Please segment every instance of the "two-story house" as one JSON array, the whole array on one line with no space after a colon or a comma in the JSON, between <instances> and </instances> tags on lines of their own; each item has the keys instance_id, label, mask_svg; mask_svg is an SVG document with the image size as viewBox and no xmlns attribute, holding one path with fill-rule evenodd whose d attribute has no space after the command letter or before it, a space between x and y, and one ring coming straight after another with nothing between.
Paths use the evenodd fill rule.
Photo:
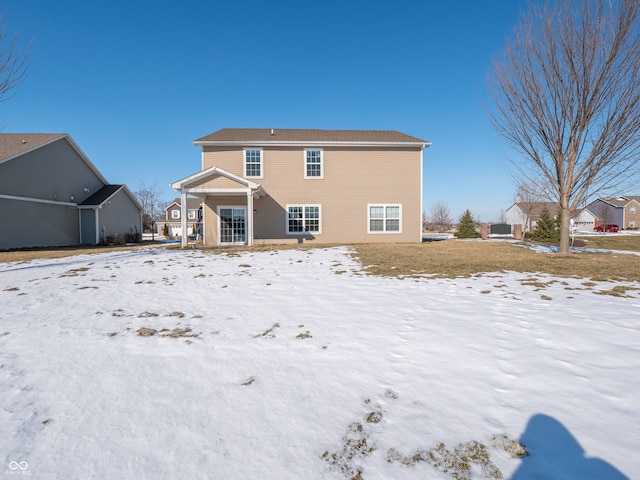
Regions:
<instances>
[{"instance_id":1,"label":"two-story house","mask_svg":"<svg viewBox=\"0 0 640 480\"><path fill-rule=\"evenodd\" d=\"M164 218L159 218L156 223L158 234L162 234L166 230L167 234L172 237L177 237L181 238L183 230L182 223L182 207L180 198L175 198L164 210ZM202 199L196 198L187 198L186 219L186 229L187 235L202 233L200 229L202 217Z\"/></svg>"},{"instance_id":2,"label":"two-story house","mask_svg":"<svg viewBox=\"0 0 640 480\"><path fill-rule=\"evenodd\" d=\"M635 229L640 227L640 196L620 196L622 197L604 198L598 198L585 207L596 217L596 226L611 224L615 224L624 229Z\"/></svg>"},{"instance_id":3,"label":"two-story house","mask_svg":"<svg viewBox=\"0 0 640 480\"><path fill-rule=\"evenodd\" d=\"M181 194L182 226L186 229L187 196L195 196L203 201L203 240L206 245L223 245L265 243L281 243L311 241L321 243L396 242L421 242L423 152L430 142L395 131L290 129L223 129L193 141L195 145L202 148L202 171L171 184Z\"/></svg>"}]
</instances>

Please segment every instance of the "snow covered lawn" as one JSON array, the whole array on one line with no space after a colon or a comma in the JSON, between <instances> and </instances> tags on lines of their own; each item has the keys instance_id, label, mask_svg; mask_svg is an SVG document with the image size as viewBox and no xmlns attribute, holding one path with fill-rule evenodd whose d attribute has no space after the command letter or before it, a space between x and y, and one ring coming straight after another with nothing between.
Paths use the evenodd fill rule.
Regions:
<instances>
[{"instance_id":1,"label":"snow covered lawn","mask_svg":"<svg viewBox=\"0 0 640 480\"><path fill-rule=\"evenodd\" d=\"M288 479L609 478L638 478L640 467L640 284L598 283L511 272L453 280L380 278L364 275L348 248L247 252L231 255L157 248L0 265L0 473L8 478L103 479ZM509 454L521 442L530 456Z\"/></svg>"}]
</instances>

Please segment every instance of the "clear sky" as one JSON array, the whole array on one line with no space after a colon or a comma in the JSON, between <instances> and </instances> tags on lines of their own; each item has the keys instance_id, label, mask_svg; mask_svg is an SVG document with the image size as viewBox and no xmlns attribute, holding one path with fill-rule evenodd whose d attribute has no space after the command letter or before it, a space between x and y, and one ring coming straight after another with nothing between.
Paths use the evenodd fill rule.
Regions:
<instances>
[{"instance_id":1,"label":"clear sky","mask_svg":"<svg viewBox=\"0 0 640 480\"><path fill-rule=\"evenodd\" d=\"M512 204L516 189L506 173L506 155L514 154L490 126L483 105L487 105L486 80L493 55L500 52L526 0L396 0L392 1L328 0L167 1L7 0L0 2L0 9L8 35L19 32L22 45L31 47L29 73L12 98L0 104L0 121L5 133L69 133L110 183L125 183L134 191L141 182L159 184L167 201L178 195L167 185L201 169L200 152L191 141L221 128L393 129L433 142L425 152L423 207L427 211L436 202L447 202L455 219L467 208L481 221L498 220L502 211Z\"/></svg>"}]
</instances>

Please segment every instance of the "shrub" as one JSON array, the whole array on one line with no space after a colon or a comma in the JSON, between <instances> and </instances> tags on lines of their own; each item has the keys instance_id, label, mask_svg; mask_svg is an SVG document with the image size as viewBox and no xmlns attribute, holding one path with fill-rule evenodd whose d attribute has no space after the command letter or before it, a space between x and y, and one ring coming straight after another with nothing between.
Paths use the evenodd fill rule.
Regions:
<instances>
[{"instance_id":1,"label":"shrub","mask_svg":"<svg viewBox=\"0 0 640 480\"><path fill-rule=\"evenodd\" d=\"M549 210L545 207L542 211L535 230L527 235L527 238L531 238L533 240L543 242L557 242L560 238L560 232L558 222L557 220L552 218Z\"/></svg>"},{"instance_id":2,"label":"shrub","mask_svg":"<svg viewBox=\"0 0 640 480\"><path fill-rule=\"evenodd\" d=\"M476 223L470 211L467 209L462 215L459 220L458 231L454 235L458 238L479 238L480 234L476 230Z\"/></svg>"}]
</instances>

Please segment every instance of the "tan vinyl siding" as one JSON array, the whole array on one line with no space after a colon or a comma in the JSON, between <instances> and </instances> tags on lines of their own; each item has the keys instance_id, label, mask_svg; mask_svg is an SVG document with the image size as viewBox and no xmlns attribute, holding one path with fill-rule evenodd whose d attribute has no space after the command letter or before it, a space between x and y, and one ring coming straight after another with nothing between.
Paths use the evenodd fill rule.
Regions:
<instances>
[{"instance_id":1,"label":"tan vinyl siding","mask_svg":"<svg viewBox=\"0 0 640 480\"><path fill-rule=\"evenodd\" d=\"M231 195L229 196L223 196L207 197L203 207L204 225L204 242L208 245L218 245L218 206L242 206L246 207L247 199L246 195Z\"/></svg>"},{"instance_id":2,"label":"tan vinyl siding","mask_svg":"<svg viewBox=\"0 0 640 480\"><path fill-rule=\"evenodd\" d=\"M286 205L314 204L322 207L321 234L313 235L313 239L323 243L346 242L415 242L420 240L421 210L421 148L379 147L323 147L323 179L305 178L305 147L274 147L264 146L263 151L263 178L256 181L265 189L267 197L255 201L255 239L296 237L286 234ZM368 204L402 204L401 233L369 234L368 229ZM243 149L208 147L203 147L203 169L215 166L243 177ZM245 204L246 200L239 198L234 204ZM209 198L207 204L220 201ZM216 180L216 187L220 188L220 183ZM208 229L218 227L209 225Z\"/></svg>"},{"instance_id":3,"label":"tan vinyl siding","mask_svg":"<svg viewBox=\"0 0 640 480\"><path fill-rule=\"evenodd\" d=\"M200 188L207 188L230 189L238 189L243 187L237 183L237 182L228 178L221 176L212 179L208 181L201 184Z\"/></svg>"}]
</instances>

